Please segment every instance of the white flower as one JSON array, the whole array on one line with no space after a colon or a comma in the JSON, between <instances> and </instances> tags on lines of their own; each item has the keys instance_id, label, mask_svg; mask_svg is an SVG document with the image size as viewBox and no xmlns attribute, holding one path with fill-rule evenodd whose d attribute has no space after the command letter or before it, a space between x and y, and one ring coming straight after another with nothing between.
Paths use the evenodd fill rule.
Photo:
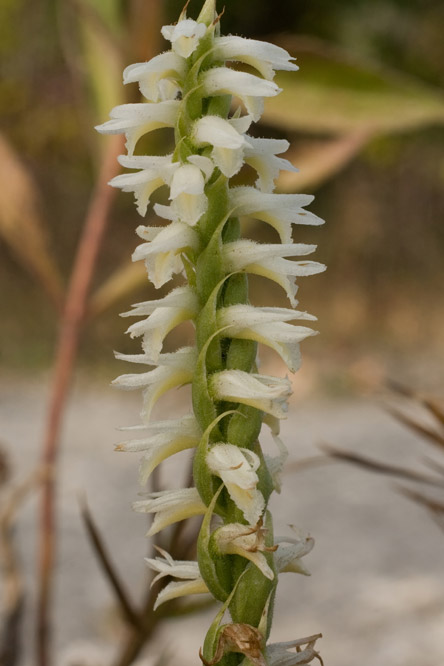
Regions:
<instances>
[{"instance_id":1,"label":"white flower","mask_svg":"<svg viewBox=\"0 0 444 666\"><path fill-rule=\"evenodd\" d=\"M202 433L195 418L189 415L179 419L162 422L155 422L145 426L147 430L155 432L147 437L140 439L125 441L116 446L116 451L135 452L144 452L145 454L140 463L140 483L145 484L154 469L163 461L177 452L192 448L198 445Z\"/></svg>"},{"instance_id":2,"label":"white flower","mask_svg":"<svg viewBox=\"0 0 444 666\"><path fill-rule=\"evenodd\" d=\"M152 584L166 576L180 579L180 582L171 582L164 588L160 592L157 597L154 609L155 610L163 603L181 596L207 593L208 589L200 574L198 563L193 561L179 561L175 560L165 551L157 546L157 549L164 557L149 558L145 558L146 562L151 569L159 574L153 579Z\"/></svg>"},{"instance_id":3,"label":"white flower","mask_svg":"<svg viewBox=\"0 0 444 666\"><path fill-rule=\"evenodd\" d=\"M155 104L151 103L137 103L125 104L114 107L110 113L111 120L110 120L94 128L99 132L105 134L117 134L124 133L127 139L126 144L129 156L133 154L137 142L141 136L156 129L175 126L181 102L169 100Z\"/></svg>"},{"instance_id":4,"label":"white flower","mask_svg":"<svg viewBox=\"0 0 444 666\"><path fill-rule=\"evenodd\" d=\"M118 160L122 166L132 169L140 169L135 173L129 173L121 174L113 178L108 185L119 188L126 192L134 192L138 211L141 216L145 216L150 198L153 192L162 186L169 183L171 179L173 171L180 165L172 164L172 155L162 156L129 156L121 155Z\"/></svg>"},{"instance_id":5,"label":"white flower","mask_svg":"<svg viewBox=\"0 0 444 666\"><path fill-rule=\"evenodd\" d=\"M187 223L175 222L165 227L151 227L139 226L136 231L139 236L148 242L138 246L132 256L133 261L144 260L149 278L155 287L159 288L171 279L173 274L182 272L183 264L180 255L188 249L197 249L199 240L195 231Z\"/></svg>"},{"instance_id":6,"label":"white flower","mask_svg":"<svg viewBox=\"0 0 444 666\"><path fill-rule=\"evenodd\" d=\"M242 134L248 130L252 119L249 115L241 118L226 120L218 116L213 116L209 115L197 120L193 129L192 139L197 146L212 145L213 149L211 155L215 164L227 178L230 178L238 172L243 165L245 149L250 145L247 140Z\"/></svg>"},{"instance_id":7,"label":"white flower","mask_svg":"<svg viewBox=\"0 0 444 666\"><path fill-rule=\"evenodd\" d=\"M297 172L299 170L286 159L277 157L276 155L287 151L289 147L288 141L262 138L258 138L248 137L248 145L245 151L245 162L256 170L259 177L255 184L263 192L268 193L274 190L274 182L281 170Z\"/></svg>"},{"instance_id":8,"label":"white flower","mask_svg":"<svg viewBox=\"0 0 444 666\"><path fill-rule=\"evenodd\" d=\"M236 305L218 310L217 317L218 324L220 328L228 327L224 334L229 337L254 340L268 346L276 351L283 359L291 371L295 372L300 366L300 358L299 343L308 336L316 335L316 331L304 326L295 326L284 322L296 319L300 319L313 321L317 319L309 314L284 308L262 307L254 307L250 305Z\"/></svg>"},{"instance_id":9,"label":"white flower","mask_svg":"<svg viewBox=\"0 0 444 666\"><path fill-rule=\"evenodd\" d=\"M272 432L272 437L279 451L277 456L264 455L265 462L272 479L274 488L279 494L281 491L282 479L281 479L284 466L288 457L288 449L278 435Z\"/></svg>"},{"instance_id":10,"label":"white flower","mask_svg":"<svg viewBox=\"0 0 444 666\"><path fill-rule=\"evenodd\" d=\"M208 204L207 198L204 192L205 184L205 179L201 169L192 164L183 164L174 173L171 184L170 197L172 201L171 208L173 219L194 226L206 211Z\"/></svg>"},{"instance_id":11,"label":"white flower","mask_svg":"<svg viewBox=\"0 0 444 666\"><path fill-rule=\"evenodd\" d=\"M132 306L133 309L120 315L122 317L143 316L152 314L157 308L170 307L185 307L195 311L196 296L194 290L188 285L184 286L175 288L165 296L163 298L137 303Z\"/></svg>"},{"instance_id":12,"label":"white flower","mask_svg":"<svg viewBox=\"0 0 444 666\"><path fill-rule=\"evenodd\" d=\"M277 283L285 290L292 305L296 303L295 298L297 287L294 280L290 280L289 277L313 275L326 270L325 266L317 262L309 261L293 261L282 258L284 256L299 256L309 254L316 249L316 245L300 244L259 244L249 240L240 240L224 245L223 252L226 267L228 271L244 271L265 277Z\"/></svg>"},{"instance_id":13,"label":"white flower","mask_svg":"<svg viewBox=\"0 0 444 666\"><path fill-rule=\"evenodd\" d=\"M285 418L288 407L287 400L291 394L291 384L289 380L260 374L251 374L238 370L225 370L210 376L210 388L217 400L224 400L243 403L275 416L280 419Z\"/></svg>"},{"instance_id":14,"label":"white flower","mask_svg":"<svg viewBox=\"0 0 444 666\"><path fill-rule=\"evenodd\" d=\"M148 499L137 501L133 503L133 507L136 512L151 514L155 514L153 523L148 531L147 536L152 536L173 523L178 522L197 515L203 515L207 508L200 498L198 491L194 488L185 488L187 489L167 490L148 494Z\"/></svg>"},{"instance_id":15,"label":"white flower","mask_svg":"<svg viewBox=\"0 0 444 666\"><path fill-rule=\"evenodd\" d=\"M159 366L148 372L137 374L128 374L120 376L113 381L114 386L127 390L144 388L144 407L142 413L143 419L148 422L153 407L159 398L166 392L171 389L191 382L197 358L196 348L184 348L172 353L160 354L157 362ZM137 355L128 355L116 353L116 358L130 362L152 364L152 360L145 354Z\"/></svg>"},{"instance_id":16,"label":"white flower","mask_svg":"<svg viewBox=\"0 0 444 666\"><path fill-rule=\"evenodd\" d=\"M276 70L298 71L298 67L289 61L294 59L283 49L273 44L261 41L243 38L238 36L223 36L214 38L214 56L216 60L239 61L249 65L257 69L264 78L271 80L274 76Z\"/></svg>"},{"instance_id":17,"label":"white flower","mask_svg":"<svg viewBox=\"0 0 444 666\"><path fill-rule=\"evenodd\" d=\"M276 568L281 573L289 572L298 573L309 576L310 573L300 559L310 553L314 546L314 539L308 534L299 533L298 538L284 537L279 537L275 539L278 548L274 556Z\"/></svg>"},{"instance_id":18,"label":"white flower","mask_svg":"<svg viewBox=\"0 0 444 666\"><path fill-rule=\"evenodd\" d=\"M248 73L236 71L225 67L214 67L204 72L201 76L201 81L205 93L209 96L228 95L232 94L240 98L244 103L248 113L252 116L254 121L259 120L263 110L263 98L276 96L281 91L274 82L267 81Z\"/></svg>"},{"instance_id":19,"label":"white flower","mask_svg":"<svg viewBox=\"0 0 444 666\"><path fill-rule=\"evenodd\" d=\"M188 285L173 290L162 299L139 304L131 311L120 316L136 316L149 313L149 317L130 326L127 331L133 339L143 334L143 349L153 361L156 361L161 351L164 339L169 332L179 324L184 321L194 318L198 312L198 299L196 294Z\"/></svg>"},{"instance_id":20,"label":"white flower","mask_svg":"<svg viewBox=\"0 0 444 666\"><path fill-rule=\"evenodd\" d=\"M200 40L205 34L207 30L207 26L203 23L198 23L191 19L185 19L180 21L175 25L170 25L162 27L161 32L164 38L171 42L173 50L175 53L183 58L188 58L197 48Z\"/></svg>"},{"instance_id":21,"label":"white flower","mask_svg":"<svg viewBox=\"0 0 444 666\"><path fill-rule=\"evenodd\" d=\"M213 533L212 539L218 551L222 554L231 554L238 555L247 559L257 566L266 578L273 580L274 574L263 553L266 552L274 552L277 547L267 547L264 539L266 532L260 523L254 527L236 523L224 525Z\"/></svg>"},{"instance_id":22,"label":"white flower","mask_svg":"<svg viewBox=\"0 0 444 666\"><path fill-rule=\"evenodd\" d=\"M302 208L313 201L313 195L293 194L280 194L264 193L253 187L239 187L230 189L230 202L237 216L250 215L271 225L279 234L282 243L291 243L293 224L320 225L324 223L322 219Z\"/></svg>"},{"instance_id":23,"label":"white flower","mask_svg":"<svg viewBox=\"0 0 444 666\"><path fill-rule=\"evenodd\" d=\"M266 649L267 663L271 666L293 666L309 664L314 658L318 659L322 666L323 662L319 654L315 649L315 644L318 639L322 637L321 633L306 638L298 639L293 641L277 643L268 645ZM290 648L296 648L297 652L290 652ZM304 645L306 649L301 649Z\"/></svg>"},{"instance_id":24,"label":"white flower","mask_svg":"<svg viewBox=\"0 0 444 666\"><path fill-rule=\"evenodd\" d=\"M209 468L213 473L221 478L224 483L231 498L239 509L243 512L245 519L252 524L256 524L264 511L265 503L263 496L257 488L258 478L256 471L259 467L260 461L257 455L253 452L230 444L221 443L213 445L207 454L206 459Z\"/></svg>"},{"instance_id":25,"label":"white flower","mask_svg":"<svg viewBox=\"0 0 444 666\"><path fill-rule=\"evenodd\" d=\"M164 95L168 88L172 96L168 99L173 99L181 88L182 80L186 72L186 61L174 52L169 51L158 55L147 62L133 64L127 67L123 73L123 78L124 84L135 82L139 82L139 88L141 92L147 100L154 102L165 99ZM167 88L162 84L166 81L173 84Z\"/></svg>"}]
</instances>

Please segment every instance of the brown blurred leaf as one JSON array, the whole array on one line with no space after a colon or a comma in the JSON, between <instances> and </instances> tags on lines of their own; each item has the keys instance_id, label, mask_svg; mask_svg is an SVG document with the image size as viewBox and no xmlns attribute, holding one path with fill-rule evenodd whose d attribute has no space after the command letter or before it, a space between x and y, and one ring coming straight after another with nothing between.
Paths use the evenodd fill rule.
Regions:
<instances>
[{"instance_id":1,"label":"brown blurred leaf","mask_svg":"<svg viewBox=\"0 0 444 666\"><path fill-rule=\"evenodd\" d=\"M62 282L57 266L51 255L47 236L42 217L38 191L32 176L20 159L15 150L2 134L0 136L0 180L2 184L0 191L0 235L12 249L15 255L25 268L35 276L56 305L61 306L63 298Z\"/></svg>"},{"instance_id":2,"label":"brown blurred leaf","mask_svg":"<svg viewBox=\"0 0 444 666\"><path fill-rule=\"evenodd\" d=\"M425 508L432 514L432 516L440 527L444 530L444 504L426 496L416 491L402 487L398 487L397 490L406 497Z\"/></svg>"},{"instance_id":3,"label":"brown blurred leaf","mask_svg":"<svg viewBox=\"0 0 444 666\"><path fill-rule=\"evenodd\" d=\"M160 30L164 22L164 4L163 0L130 0L130 30L128 34L131 40L127 50L131 52L133 62L144 61L150 59L159 52L164 50L165 46L162 48L162 42L166 45L161 36Z\"/></svg>"},{"instance_id":4,"label":"brown blurred leaf","mask_svg":"<svg viewBox=\"0 0 444 666\"><path fill-rule=\"evenodd\" d=\"M418 472L401 467L392 465L369 458L360 454L354 453L346 450L342 450L323 443L320 447L326 454L338 460L356 465L362 467L368 471L384 474L439 487L444 487L444 481L440 479Z\"/></svg>"},{"instance_id":5,"label":"brown blurred leaf","mask_svg":"<svg viewBox=\"0 0 444 666\"><path fill-rule=\"evenodd\" d=\"M377 65L359 61L348 53L316 40L288 38L280 42L296 56L302 69L297 74L282 72L276 77L276 82L284 90L279 96L268 99L263 117L264 122L288 130L318 133L348 134L364 130L374 133L400 132L430 125L444 123L444 96L442 92L406 75L397 73Z\"/></svg>"},{"instance_id":6,"label":"brown blurred leaf","mask_svg":"<svg viewBox=\"0 0 444 666\"><path fill-rule=\"evenodd\" d=\"M89 316L96 316L133 291L147 280L146 271L142 262L129 263L116 270L96 291L92 296L89 305Z\"/></svg>"},{"instance_id":7,"label":"brown blurred leaf","mask_svg":"<svg viewBox=\"0 0 444 666\"><path fill-rule=\"evenodd\" d=\"M355 157L371 138L371 134L364 132L355 132L331 140L311 142L296 146L286 154L286 158L300 169L298 173L287 171L282 171L277 183L277 189L282 192L294 192L315 189L335 175L351 160Z\"/></svg>"},{"instance_id":8,"label":"brown blurred leaf","mask_svg":"<svg viewBox=\"0 0 444 666\"><path fill-rule=\"evenodd\" d=\"M97 0L74 0L75 5L80 9L78 13L83 42L84 71L87 76L87 83L90 93L93 122L101 123L107 120L110 110L115 106L125 101L125 92L122 82L122 73L124 65L124 58L120 30L119 12L120 4L117 0L108 0L104 2ZM99 154L106 150L106 141L97 134L96 140Z\"/></svg>"},{"instance_id":9,"label":"brown blurred leaf","mask_svg":"<svg viewBox=\"0 0 444 666\"><path fill-rule=\"evenodd\" d=\"M85 498L80 498L80 504L81 516L93 549L100 565L113 591L118 602L123 615L127 622L139 629L142 629L143 624L142 620L137 613L120 577L112 562L107 548L104 543L102 536L92 516Z\"/></svg>"},{"instance_id":10,"label":"brown blurred leaf","mask_svg":"<svg viewBox=\"0 0 444 666\"><path fill-rule=\"evenodd\" d=\"M444 435L425 424L423 424L397 409L392 407L386 407L387 410L392 416L415 432L424 437L434 444L444 449Z\"/></svg>"},{"instance_id":11,"label":"brown blurred leaf","mask_svg":"<svg viewBox=\"0 0 444 666\"><path fill-rule=\"evenodd\" d=\"M388 383L389 388L398 394L416 401L426 407L431 414L437 419L440 424L444 426L444 405L439 403L436 399L424 395L412 389L393 380L389 380Z\"/></svg>"}]
</instances>

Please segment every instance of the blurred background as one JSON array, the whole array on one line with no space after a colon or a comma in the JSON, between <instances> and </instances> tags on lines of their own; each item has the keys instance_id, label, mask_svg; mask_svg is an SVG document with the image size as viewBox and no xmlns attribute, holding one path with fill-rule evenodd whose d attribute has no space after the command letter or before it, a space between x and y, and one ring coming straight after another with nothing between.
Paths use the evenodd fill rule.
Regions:
<instances>
[{"instance_id":1,"label":"blurred background","mask_svg":"<svg viewBox=\"0 0 444 666\"><path fill-rule=\"evenodd\" d=\"M380 363L425 364L437 382L441 366L433 360L443 352L443 234L444 46L442 38L444 7L434 0L377 0L371 3L357 0L278 2L259 1L251 3L225 2L224 31L278 41L297 57L301 72L284 80L286 92L271 102L256 134L288 137L293 146L291 157L302 173L283 185L287 191L317 192L312 210L329 222L323 229L297 232L320 244L318 259L328 264L328 273L302 282L300 303L320 316L321 337L308 343L305 353L321 362L327 382L347 383L343 369L369 355ZM2 191L0 205L1 307L0 360L10 370L46 370L51 362L58 317L47 296L67 283L105 141L92 128L107 118L110 107L136 96L135 85L122 89L121 67L168 47L157 31L160 24L176 20L182 2L151 0L66 0L31 3L26 0L3 0L0 10L2 73L0 108L2 119ZM109 282L116 270L124 268L136 243L134 230L139 221L130 196L117 196L94 276L94 289L101 288L100 315L90 319L79 358L90 373L95 367L113 364L111 350L122 347L124 324L116 315L148 291L142 272L124 275L127 282ZM200 2L191 1L188 15L195 15Z\"/></svg>"},{"instance_id":2,"label":"blurred background","mask_svg":"<svg viewBox=\"0 0 444 666\"><path fill-rule=\"evenodd\" d=\"M328 222L323 228L296 229L294 238L319 243L316 259L327 264L329 272L300 281L300 306L319 316L320 335L303 346L304 367L294 380L301 449L294 456L312 455L319 439L407 461L416 461L418 442L362 396L379 391L388 377L442 396L444 376L444 251L444 4L438 0L291 0L226 1L222 31L280 43L296 57L300 72L276 77L285 92L268 102L256 135L288 138L292 146L287 156L300 170L300 174L284 174L277 191L316 193L310 209ZM0 339L2 443L19 478L36 464L45 431L45 412L61 312L84 228L107 164L115 164L111 144L93 130L116 104L138 100L136 87L123 88L120 76L125 65L147 59L169 46L160 35L160 25L176 22L183 0L2 0L0 7L0 114L3 122L0 137ZM326 665L397 664L435 666L444 660L438 637L444 620L442 574L443 535L415 508L391 492L386 481L366 477L359 471L329 469L301 471L296 516L321 539L315 567L322 582L305 581L288 598L282 626L298 624L307 635L329 626ZM119 371L112 350L134 351L136 345L123 335L128 325L117 316L131 303L154 297L142 267L129 261L137 240L134 231L140 221L130 195L114 193L103 214L107 226L90 269L92 284L79 330L76 383L63 440L61 508L63 514L56 605L60 609L74 603L54 641L67 665L113 663L95 644L110 646L112 597L94 562L78 564L90 558L74 495L85 486L115 552L129 569L129 583L137 592L143 572L143 525L127 508L134 494L136 460L113 456L114 428L137 416L139 397L115 396L105 387ZM35 506L25 510L17 529L29 594L25 626L29 631L23 659L31 659L35 573ZM285 305L280 293L254 280L255 300ZM140 149L163 155L170 139L162 129L142 145ZM352 621L358 606L362 612L351 653L341 629ZM167 338L172 348L192 334L186 326ZM350 591L348 574L356 562L353 551L363 565L353 575L360 583ZM90 648L88 659L69 645L85 638ZM309 623L301 606L289 617L295 594L308 609ZM267 233L245 220L246 229L265 241ZM401 608L420 609L398 626ZM202 2L191 0L187 15L196 18ZM281 371L274 356L265 356L265 368ZM339 487L342 492L337 516L330 507ZM368 559L369 547L379 543L376 559ZM376 659L371 642L382 632ZM116 487L124 501L111 494ZM115 533L116 520L124 533Z\"/></svg>"}]
</instances>

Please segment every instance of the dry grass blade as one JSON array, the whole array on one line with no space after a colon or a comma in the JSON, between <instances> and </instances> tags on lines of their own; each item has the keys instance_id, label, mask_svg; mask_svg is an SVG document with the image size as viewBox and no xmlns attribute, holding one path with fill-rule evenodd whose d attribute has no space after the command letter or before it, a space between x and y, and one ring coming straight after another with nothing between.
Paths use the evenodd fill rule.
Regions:
<instances>
[{"instance_id":1,"label":"dry grass blade","mask_svg":"<svg viewBox=\"0 0 444 666\"><path fill-rule=\"evenodd\" d=\"M38 191L31 175L19 158L16 152L4 136L0 134L0 178L2 185L0 189L0 235L10 247L23 266L36 277L51 299L60 308L63 300L62 281L57 267L50 253L48 240L46 235L42 218Z\"/></svg>"},{"instance_id":2,"label":"dry grass blade","mask_svg":"<svg viewBox=\"0 0 444 666\"><path fill-rule=\"evenodd\" d=\"M444 449L444 435L440 433L436 430L426 425L419 422L397 409L392 407L386 407L387 411L399 421L434 444Z\"/></svg>"},{"instance_id":3,"label":"dry grass blade","mask_svg":"<svg viewBox=\"0 0 444 666\"><path fill-rule=\"evenodd\" d=\"M34 472L21 484L12 489L7 497L3 500L0 515L0 565L4 578L4 590L2 603L4 616L3 625L0 630L0 666L16 666L20 659L20 635L23 617L25 596L23 579L18 555L16 551L14 540L14 523L17 513L23 502L29 495L48 476L48 470L41 468Z\"/></svg>"},{"instance_id":4,"label":"dry grass blade","mask_svg":"<svg viewBox=\"0 0 444 666\"><path fill-rule=\"evenodd\" d=\"M92 516L85 498L79 499L80 505L81 516L95 554L116 597L125 619L134 627L141 628L140 619L131 602L128 593L125 589L120 577L111 561L111 559L99 530Z\"/></svg>"},{"instance_id":5,"label":"dry grass blade","mask_svg":"<svg viewBox=\"0 0 444 666\"><path fill-rule=\"evenodd\" d=\"M338 449L329 445L323 444L319 446L326 454L338 460L354 464L359 466L369 471L380 473L405 479L411 481L419 482L438 487L444 487L444 481L440 479L417 472L409 469L380 462L361 455L344 450Z\"/></svg>"},{"instance_id":6,"label":"dry grass blade","mask_svg":"<svg viewBox=\"0 0 444 666\"><path fill-rule=\"evenodd\" d=\"M146 271L143 264L140 262L134 264L130 263L116 270L97 290L91 297L88 308L88 313L89 317L94 317L103 312L141 285L146 283Z\"/></svg>"},{"instance_id":7,"label":"dry grass blade","mask_svg":"<svg viewBox=\"0 0 444 666\"><path fill-rule=\"evenodd\" d=\"M432 398L423 395L395 381L391 380L388 383L389 388L400 395L414 400L421 404L437 419L440 424L444 426L444 405L438 403L438 401Z\"/></svg>"},{"instance_id":8,"label":"dry grass blade","mask_svg":"<svg viewBox=\"0 0 444 666\"><path fill-rule=\"evenodd\" d=\"M428 509L434 513L444 513L444 503L434 500L416 491L403 487L399 487L398 490L400 492L410 499L425 506Z\"/></svg>"},{"instance_id":9,"label":"dry grass blade","mask_svg":"<svg viewBox=\"0 0 444 666\"><path fill-rule=\"evenodd\" d=\"M336 174L352 160L371 139L371 134L364 132L354 132L338 138L307 143L298 147L285 156L301 170L297 173L286 171L281 172L277 185L280 192L294 192L317 188Z\"/></svg>"},{"instance_id":10,"label":"dry grass blade","mask_svg":"<svg viewBox=\"0 0 444 666\"><path fill-rule=\"evenodd\" d=\"M424 456L423 459L424 464L431 469L436 472L444 476L444 465L431 458L427 456Z\"/></svg>"},{"instance_id":11,"label":"dry grass blade","mask_svg":"<svg viewBox=\"0 0 444 666\"><path fill-rule=\"evenodd\" d=\"M432 499L416 491L402 487L398 487L397 490L406 497L411 500L427 509L432 515L439 526L444 530L444 503Z\"/></svg>"}]
</instances>

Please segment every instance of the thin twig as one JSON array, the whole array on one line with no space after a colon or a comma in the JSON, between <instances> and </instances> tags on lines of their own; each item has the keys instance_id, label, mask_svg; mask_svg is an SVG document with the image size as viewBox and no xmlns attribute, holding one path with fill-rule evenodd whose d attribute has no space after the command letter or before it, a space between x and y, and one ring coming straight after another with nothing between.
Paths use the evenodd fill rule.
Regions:
<instances>
[{"instance_id":1,"label":"thin twig","mask_svg":"<svg viewBox=\"0 0 444 666\"><path fill-rule=\"evenodd\" d=\"M387 464L346 450L341 450L326 444L319 445L323 451L330 456L338 460L354 464L372 472L380 473L406 479L412 481L429 484L430 485L443 488L444 484L442 479L426 475L409 469Z\"/></svg>"},{"instance_id":2,"label":"thin twig","mask_svg":"<svg viewBox=\"0 0 444 666\"><path fill-rule=\"evenodd\" d=\"M93 518L85 497L79 498L81 515L88 535L90 539L92 547L110 585L113 590L118 601L124 617L128 623L137 628L141 629L140 619L117 571L112 562L109 554L99 530Z\"/></svg>"},{"instance_id":3,"label":"thin twig","mask_svg":"<svg viewBox=\"0 0 444 666\"><path fill-rule=\"evenodd\" d=\"M424 424L420 423L414 419L408 416L398 409L391 407L386 407L386 410L395 418L400 422L418 434L424 437L437 446L444 449L444 434L439 433L438 431Z\"/></svg>"},{"instance_id":4,"label":"thin twig","mask_svg":"<svg viewBox=\"0 0 444 666\"><path fill-rule=\"evenodd\" d=\"M78 348L81 328L85 313L87 299L96 262L115 194L115 190L106 184L118 171L117 156L122 152L123 140L121 136L114 136L109 140L95 189L89 206L68 289L65 308L62 318L55 358L52 388L47 417L46 432L42 450L42 464L55 470L58 455L60 430ZM44 483L41 511L39 567L38 572L38 598L37 602L36 663L40 666L50 666L50 614L55 546L55 473Z\"/></svg>"}]
</instances>

